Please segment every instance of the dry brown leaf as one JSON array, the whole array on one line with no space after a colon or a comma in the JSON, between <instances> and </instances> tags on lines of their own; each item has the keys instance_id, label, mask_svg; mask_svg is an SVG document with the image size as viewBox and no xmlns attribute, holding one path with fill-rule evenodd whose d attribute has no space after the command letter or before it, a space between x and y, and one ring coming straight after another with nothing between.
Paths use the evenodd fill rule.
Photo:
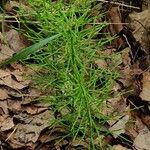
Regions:
<instances>
[{"instance_id":1,"label":"dry brown leaf","mask_svg":"<svg viewBox=\"0 0 150 150\"><path fill-rule=\"evenodd\" d=\"M20 83L14 80L14 78L13 80L11 76L6 76L8 77L5 77L1 79L0 80L0 85L5 85L13 89L22 89L26 87L27 85L22 84L24 83Z\"/></svg>"},{"instance_id":2,"label":"dry brown leaf","mask_svg":"<svg viewBox=\"0 0 150 150\"><path fill-rule=\"evenodd\" d=\"M128 150L128 149L120 145L114 145L113 148L113 150Z\"/></svg>"},{"instance_id":3,"label":"dry brown leaf","mask_svg":"<svg viewBox=\"0 0 150 150\"><path fill-rule=\"evenodd\" d=\"M134 144L135 148L137 148L139 150L150 150L150 132L148 128L146 127L142 130L141 130L137 137L135 139Z\"/></svg>"},{"instance_id":4,"label":"dry brown leaf","mask_svg":"<svg viewBox=\"0 0 150 150\"><path fill-rule=\"evenodd\" d=\"M0 44L0 62L1 62L11 57L14 53L14 51L7 46L3 44Z\"/></svg>"},{"instance_id":5,"label":"dry brown leaf","mask_svg":"<svg viewBox=\"0 0 150 150\"><path fill-rule=\"evenodd\" d=\"M1 116L3 114L7 115L8 113L8 108L7 101L5 99L4 101L0 101L0 106L2 113L1 111Z\"/></svg>"},{"instance_id":6,"label":"dry brown leaf","mask_svg":"<svg viewBox=\"0 0 150 150\"><path fill-rule=\"evenodd\" d=\"M108 99L106 103L102 106L102 112L104 115L113 117L114 118L108 121L108 122L110 126L114 124L119 118L125 114L126 114L125 112L127 108L126 107L126 103L124 99L120 96L110 99Z\"/></svg>"},{"instance_id":7,"label":"dry brown leaf","mask_svg":"<svg viewBox=\"0 0 150 150\"><path fill-rule=\"evenodd\" d=\"M8 108L11 112L16 113L20 111L21 111L21 101L8 99L7 102Z\"/></svg>"},{"instance_id":8,"label":"dry brown leaf","mask_svg":"<svg viewBox=\"0 0 150 150\"><path fill-rule=\"evenodd\" d=\"M109 128L110 132L111 131L115 138L119 136L121 133L125 133L125 126L126 124L129 120L129 115L127 115L122 118L118 120L118 122L114 124L114 125Z\"/></svg>"},{"instance_id":9,"label":"dry brown leaf","mask_svg":"<svg viewBox=\"0 0 150 150\"><path fill-rule=\"evenodd\" d=\"M16 71L12 72L8 71L0 70L0 85L5 85L13 89L18 89L16 90L20 89L19 90L24 88L27 87L30 82L29 80L25 80L24 82L20 72L18 70L18 72ZM21 81L23 82L20 82Z\"/></svg>"},{"instance_id":10,"label":"dry brown leaf","mask_svg":"<svg viewBox=\"0 0 150 150\"><path fill-rule=\"evenodd\" d=\"M10 0L12 1L8 1L5 6L4 6L6 11L10 12L14 10L16 8L21 8L21 7L25 9L26 10L30 10L30 7L28 7L25 5L24 5L26 1L16 2L18 1L14 1Z\"/></svg>"},{"instance_id":11,"label":"dry brown leaf","mask_svg":"<svg viewBox=\"0 0 150 150\"><path fill-rule=\"evenodd\" d=\"M50 109L47 107L39 107L35 105L32 104L28 106L23 106L22 104L22 109L29 114L33 114L32 115L34 114L38 114L44 111Z\"/></svg>"},{"instance_id":12,"label":"dry brown leaf","mask_svg":"<svg viewBox=\"0 0 150 150\"><path fill-rule=\"evenodd\" d=\"M96 66L100 69L105 69L107 66L107 64L105 60L101 59L95 61Z\"/></svg>"},{"instance_id":13,"label":"dry brown leaf","mask_svg":"<svg viewBox=\"0 0 150 150\"><path fill-rule=\"evenodd\" d=\"M7 115L2 115L4 116L0 116L0 122L1 122L0 126L0 130L3 131L9 130L13 128L14 126L13 118L11 118Z\"/></svg>"},{"instance_id":14,"label":"dry brown leaf","mask_svg":"<svg viewBox=\"0 0 150 150\"><path fill-rule=\"evenodd\" d=\"M11 136L9 140L12 147L15 148L20 148L24 146L27 146L32 147L33 145L38 139L40 135L41 131L42 131L49 126L49 121L52 119L54 119L53 112L49 110L47 110L42 113L35 115L28 115L25 113L21 113L17 115L14 116L14 118L15 118L21 122L23 123L21 124L19 124L18 123L16 132ZM18 147L16 147L16 143L19 142Z\"/></svg>"},{"instance_id":15,"label":"dry brown leaf","mask_svg":"<svg viewBox=\"0 0 150 150\"><path fill-rule=\"evenodd\" d=\"M150 73L149 72L145 72L144 74L143 72L143 81L142 79L143 87L141 94L140 92L140 97L143 99L141 100L150 101Z\"/></svg>"},{"instance_id":16,"label":"dry brown leaf","mask_svg":"<svg viewBox=\"0 0 150 150\"><path fill-rule=\"evenodd\" d=\"M1 69L0 70L0 78L2 78L10 75L10 73Z\"/></svg>"},{"instance_id":17,"label":"dry brown leaf","mask_svg":"<svg viewBox=\"0 0 150 150\"><path fill-rule=\"evenodd\" d=\"M131 25L134 30L133 34L137 41L140 41L138 42L142 43L142 38L145 28L144 30L143 26L147 27L145 26L149 25L150 16L149 13L150 15L150 10L146 9L148 10L145 10L139 13L133 12L133 13L129 15L129 20L130 18Z\"/></svg>"},{"instance_id":18,"label":"dry brown leaf","mask_svg":"<svg viewBox=\"0 0 150 150\"><path fill-rule=\"evenodd\" d=\"M26 44L24 40L25 38L15 30L13 29L12 29L6 33L6 39L8 42L9 46L15 53L22 49L26 47L27 44Z\"/></svg>"},{"instance_id":19,"label":"dry brown leaf","mask_svg":"<svg viewBox=\"0 0 150 150\"><path fill-rule=\"evenodd\" d=\"M0 100L4 100L8 98L9 98L7 91L8 90L2 89L0 89Z\"/></svg>"}]
</instances>

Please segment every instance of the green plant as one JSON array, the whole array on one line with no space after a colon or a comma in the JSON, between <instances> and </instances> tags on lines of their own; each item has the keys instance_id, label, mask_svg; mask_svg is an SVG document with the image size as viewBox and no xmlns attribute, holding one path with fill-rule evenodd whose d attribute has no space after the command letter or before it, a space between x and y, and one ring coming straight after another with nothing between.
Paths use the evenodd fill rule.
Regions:
<instances>
[{"instance_id":1,"label":"green plant","mask_svg":"<svg viewBox=\"0 0 150 150\"><path fill-rule=\"evenodd\" d=\"M30 14L30 18L26 17L22 18L24 21L24 26L27 32L26 36L28 36L34 43L41 39L56 35L51 43L47 43L52 39L50 38L47 39L44 44L39 44L38 48L44 46L41 50L35 51L36 48L33 46L16 55L5 63L6 64L10 63L16 60L24 58L28 55L30 55L26 61L30 67L38 66L39 70L43 70L32 76L35 86L40 87L47 95L46 99L55 112L58 112L62 115L56 119L51 125L60 124L70 129L70 133L68 135L74 139L79 136L83 139L90 138L89 145L90 149L96 149L95 146L94 141L100 134L103 130L103 126L110 117L103 114L103 104L111 95L111 91L114 79L119 75L111 69L107 68L97 68L93 65L95 60L106 58L97 54L103 47L103 45L111 41L111 38L106 38L96 39L97 36L102 29L107 26L107 23L90 25L90 27L86 26L96 21L95 20L102 15L94 16L90 15L91 8L90 10L91 5L90 1L79 1L75 0L67 4L65 4L61 1L53 3L47 0L27 0L31 9L28 13ZM35 30L25 22L30 19L38 21L38 25L34 25ZM32 58L34 64L29 63ZM23 8L19 13L24 13Z\"/></svg>"}]
</instances>

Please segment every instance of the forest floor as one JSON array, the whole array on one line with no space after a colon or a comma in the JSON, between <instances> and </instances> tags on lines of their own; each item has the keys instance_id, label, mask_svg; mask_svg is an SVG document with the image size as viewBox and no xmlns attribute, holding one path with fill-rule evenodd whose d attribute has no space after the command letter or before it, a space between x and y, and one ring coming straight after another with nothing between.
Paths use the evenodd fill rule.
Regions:
<instances>
[{"instance_id":1,"label":"forest floor","mask_svg":"<svg viewBox=\"0 0 150 150\"><path fill-rule=\"evenodd\" d=\"M1 26L0 31L0 131L0 150L82 150L86 149L97 150L150 150L150 49L150 5L149 0L145 1L139 0L121 0L115 1L97 0L93 2L72 2L66 1L62 2L54 1L53 2L41 0L29 1L17 1L11 0L0 2L0 22Z\"/></svg>"}]
</instances>

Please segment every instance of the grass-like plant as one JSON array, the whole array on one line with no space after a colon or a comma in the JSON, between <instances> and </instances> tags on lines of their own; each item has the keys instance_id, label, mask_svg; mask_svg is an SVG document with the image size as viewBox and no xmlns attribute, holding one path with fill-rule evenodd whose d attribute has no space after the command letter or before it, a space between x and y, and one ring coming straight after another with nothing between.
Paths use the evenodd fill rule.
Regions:
<instances>
[{"instance_id":1,"label":"grass-like plant","mask_svg":"<svg viewBox=\"0 0 150 150\"><path fill-rule=\"evenodd\" d=\"M51 42L45 46L41 49L34 49L34 53L28 57L26 62L31 67L37 66L40 71L32 76L35 85L45 92L47 96L45 99L50 105L54 111L60 114L57 118L51 125L53 126L57 124L63 125L65 127L69 130L68 136L74 139L80 136L81 140L89 138L89 148L93 150L96 149L94 142L95 139L100 136L103 126L111 117L103 115L103 107L106 100L111 97L112 84L117 75L113 69L114 68L96 68L94 64L95 60L106 58L98 54L107 42L112 40L108 38L103 38L97 39L96 37L107 24L105 22L102 24L93 24L87 27L88 24L94 23L97 19L102 18L100 14L96 16L91 16L91 2L87 0L80 1L74 0L65 4L62 1L52 2L48 0L28 0L29 8L29 15L23 18L24 22L24 27L26 27L26 36L35 43L44 38L51 37L55 37ZM17 54L6 63L9 63L24 58L31 53L32 48L29 48L19 54ZM32 25L25 22L30 20L34 20L38 22L38 24ZM20 13L25 13L25 10L21 10ZM19 57L21 56L25 54L25 57Z\"/></svg>"}]
</instances>

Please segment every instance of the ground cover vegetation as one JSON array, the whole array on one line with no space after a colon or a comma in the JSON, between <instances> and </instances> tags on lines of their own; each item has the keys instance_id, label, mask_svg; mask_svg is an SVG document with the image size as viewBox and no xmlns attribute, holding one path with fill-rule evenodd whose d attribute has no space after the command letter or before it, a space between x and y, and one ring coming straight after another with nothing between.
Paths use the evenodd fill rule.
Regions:
<instances>
[{"instance_id":1,"label":"ground cover vegetation","mask_svg":"<svg viewBox=\"0 0 150 150\"><path fill-rule=\"evenodd\" d=\"M110 134L107 129L103 127L108 120L112 119L112 116L105 116L103 113L103 106L108 98L112 98L112 88L114 80L119 76L114 66L110 68L104 67L99 68L93 63L98 59L104 60L113 58L113 56L105 56L102 52L105 44L110 42L115 37L106 37L105 33L100 32L107 26L107 22L102 22L102 24L94 24L95 21L102 18L104 14L100 12L97 16L92 15L91 6L91 1L73 1L69 3L65 3L61 1L55 2L51 2L44 0L38 0L34 1L30 0L27 2L31 8L28 10L24 10L23 8L19 11L20 15L26 14L22 19L26 31L21 30L35 44L19 53L14 57L6 61L5 64L18 60L24 61L31 69L37 68L37 71L29 77L32 78L34 86L44 91L47 96L43 99L48 102L50 106L54 111L56 115L56 119L51 122L50 121L51 127L58 124L63 126L69 130L66 136L75 139L80 136L83 139L89 138L89 149L96 149L94 142L95 139L100 137L101 134ZM26 22L33 21L37 21L37 25L29 26ZM38 46L37 41L41 41L40 47ZM49 38L44 44L44 38ZM99 40L97 37L98 35L102 37ZM45 43L46 45L42 47Z\"/></svg>"}]
</instances>

